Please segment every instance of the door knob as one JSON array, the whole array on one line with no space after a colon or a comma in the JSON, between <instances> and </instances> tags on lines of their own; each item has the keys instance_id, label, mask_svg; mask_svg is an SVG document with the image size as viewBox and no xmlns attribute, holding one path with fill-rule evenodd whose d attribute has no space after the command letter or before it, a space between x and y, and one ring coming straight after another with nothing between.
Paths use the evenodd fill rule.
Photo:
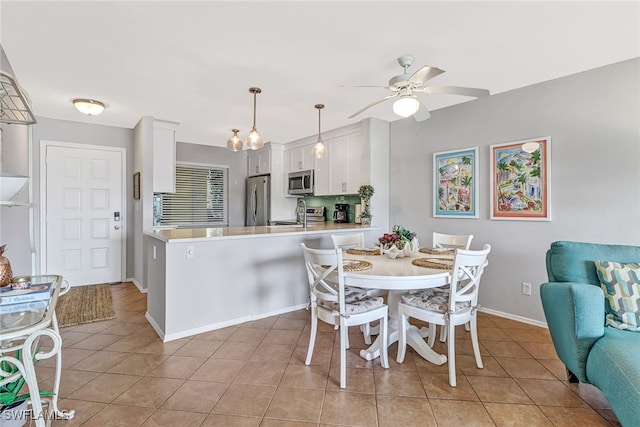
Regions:
<instances>
[{"instance_id":1,"label":"door knob","mask_svg":"<svg viewBox=\"0 0 640 427\"><path fill-rule=\"evenodd\" d=\"M120 228L120 226L119 225L115 225L114 228L115 230L119 230Z\"/></svg>"}]
</instances>

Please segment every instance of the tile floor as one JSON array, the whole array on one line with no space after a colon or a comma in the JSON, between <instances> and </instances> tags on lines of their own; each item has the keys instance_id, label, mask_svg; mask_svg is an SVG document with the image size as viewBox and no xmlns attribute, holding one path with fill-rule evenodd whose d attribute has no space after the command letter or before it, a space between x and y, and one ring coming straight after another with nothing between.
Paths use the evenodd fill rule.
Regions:
<instances>
[{"instance_id":1,"label":"tile floor","mask_svg":"<svg viewBox=\"0 0 640 427\"><path fill-rule=\"evenodd\" d=\"M305 309L162 344L144 317L147 299L130 282L112 287L117 319L61 329L64 345L60 409L76 409L75 418L69 421L54 421L53 426L315 426L345 425L350 426L615 426L619 424L602 394L592 386L569 384L545 329L480 313L479 332L485 369L475 368L468 334L461 328L457 331L458 387L448 386L447 366L433 366L409 350L404 364L396 364L397 343L390 347L391 369L382 369L378 361L368 362L358 357L358 349L364 347L362 336L353 327L348 361L347 390L339 389L339 337L332 329L322 323L311 367L304 365L309 333L309 314ZM50 389L54 365L47 360L38 366L41 388ZM439 352L446 353L446 348L437 342Z\"/></svg>"}]
</instances>

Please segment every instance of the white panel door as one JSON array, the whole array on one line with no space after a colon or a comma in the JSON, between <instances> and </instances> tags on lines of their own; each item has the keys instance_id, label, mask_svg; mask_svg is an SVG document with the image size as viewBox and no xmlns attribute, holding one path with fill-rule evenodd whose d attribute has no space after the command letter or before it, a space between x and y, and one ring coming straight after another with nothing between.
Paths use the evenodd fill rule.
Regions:
<instances>
[{"instance_id":1,"label":"white panel door","mask_svg":"<svg viewBox=\"0 0 640 427\"><path fill-rule=\"evenodd\" d=\"M55 146L46 146L46 193L45 197L46 257L44 273L62 275L74 285L120 282L122 279L122 241L125 237L122 198L122 152L104 149L90 149Z\"/></svg>"}]
</instances>

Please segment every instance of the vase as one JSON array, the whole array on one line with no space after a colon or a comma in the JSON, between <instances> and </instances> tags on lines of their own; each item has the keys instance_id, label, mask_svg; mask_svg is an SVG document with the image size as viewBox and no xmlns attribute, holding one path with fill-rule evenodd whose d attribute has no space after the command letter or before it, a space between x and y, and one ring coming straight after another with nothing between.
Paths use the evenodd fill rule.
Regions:
<instances>
[{"instance_id":1,"label":"vase","mask_svg":"<svg viewBox=\"0 0 640 427\"><path fill-rule=\"evenodd\" d=\"M361 217L360 219L362 227L369 227L371 224L371 218L369 217Z\"/></svg>"},{"instance_id":2,"label":"vase","mask_svg":"<svg viewBox=\"0 0 640 427\"><path fill-rule=\"evenodd\" d=\"M4 427L22 427L27 423L28 419L28 404L26 400L12 407L6 408L0 412L0 424Z\"/></svg>"}]
</instances>

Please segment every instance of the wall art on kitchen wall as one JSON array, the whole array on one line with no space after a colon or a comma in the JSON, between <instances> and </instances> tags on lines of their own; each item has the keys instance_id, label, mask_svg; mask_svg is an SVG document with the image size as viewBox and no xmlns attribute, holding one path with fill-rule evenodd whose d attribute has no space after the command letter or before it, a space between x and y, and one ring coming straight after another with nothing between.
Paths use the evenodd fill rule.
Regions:
<instances>
[{"instance_id":1,"label":"wall art on kitchen wall","mask_svg":"<svg viewBox=\"0 0 640 427\"><path fill-rule=\"evenodd\" d=\"M478 159L478 147L434 153L433 157L434 183L434 196L433 213L434 217L478 218L478 184L479 180Z\"/></svg>"},{"instance_id":2,"label":"wall art on kitchen wall","mask_svg":"<svg viewBox=\"0 0 640 427\"><path fill-rule=\"evenodd\" d=\"M491 175L490 186L491 220L520 220L551 221L550 190L550 147L551 141L550 137L540 137L531 139L491 145L490 168Z\"/></svg>"}]
</instances>

